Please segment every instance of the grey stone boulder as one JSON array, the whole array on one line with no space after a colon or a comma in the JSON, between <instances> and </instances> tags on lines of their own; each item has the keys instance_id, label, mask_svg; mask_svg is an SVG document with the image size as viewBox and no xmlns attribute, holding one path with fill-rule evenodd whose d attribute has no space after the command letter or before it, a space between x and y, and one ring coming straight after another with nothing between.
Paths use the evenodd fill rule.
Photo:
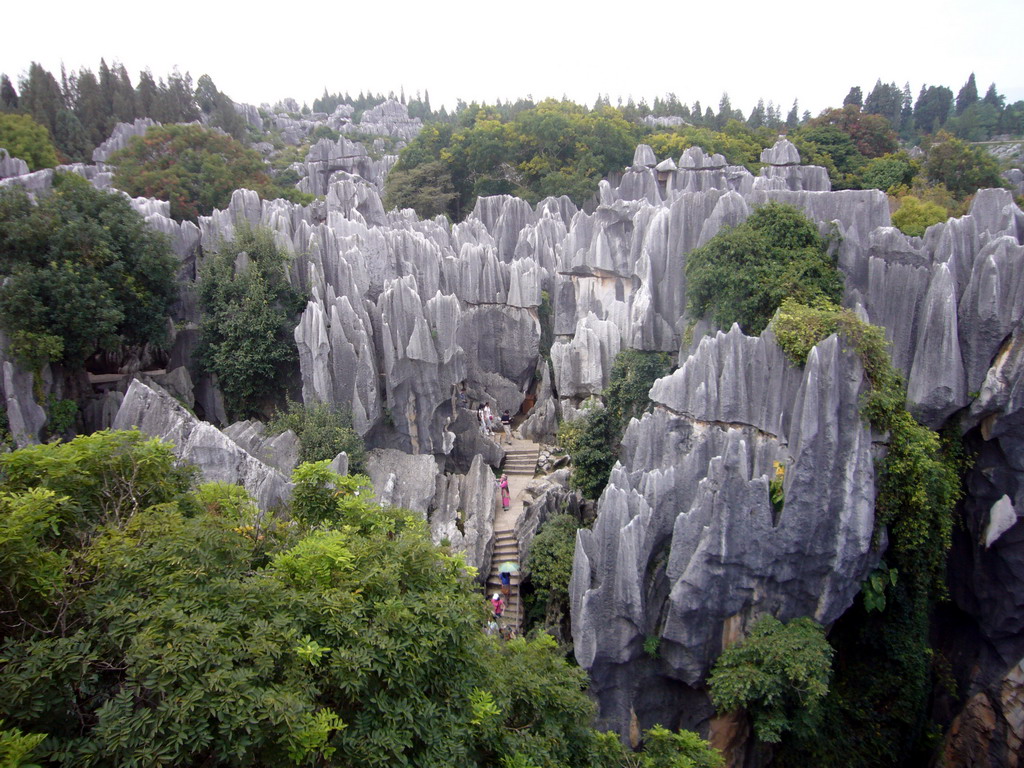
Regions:
<instances>
[{"instance_id":1,"label":"grey stone boulder","mask_svg":"<svg viewBox=\"0 0 1024 768\"><path fill-rule=\"evenodd\" d=\"M622 347L620 330L614 322L601 320L591 312L578 323L575 334L569 342L558 341L552 346L551 357L555 386L560 398L580 398L598 394L607 386L610 375L612 362Z\"/></svg>"},{"instance_id":2,"label":"grey stone boulder","mask_svg":"<svg viewBox=\"0 0 1024 768\"><path fill-rule=\"evenodd\" d=\"M221 482L241 485L256 501L261 510L268 511L283 507L291 496L291 485L279 471L260 461L212 425L198 420L168 394L158 388L150 387L136 379L130 385L112 426L118 430L136 428L149 435L173 444L175 453L180 459L197 465L205 482Z\"/></svg>"},{"instance_id":3,"label":"grey stone boulder","mask_svg":"<svg viewBox=\"0 0 1024 768\"><path fill-rule=\"evenodd\" d=\"M643 144L639 144L635 149L632 166L649 167L653 168L658 162L655 154L653 150L649 145Z\"/></svg>"},{"instance_id":4,"label":"grey stone boulder","mask_svg":"<svg viewBox=\"0 0 1024 768\"><path fill-rule=\"evenodd\" d=\"M942 263L936 270L922 305L916 352L907 385L907 399L910 408L918 420L932 428L939 428L949 415L967 404L964 368L960 352L956 304L952 277L947 266Z\"/></svg>"},{"instance_id":5,"label":"grey stone boulder","mask_svg":"<svg viewBox=\"0 0 1024 768\"><path fill-rule=\"evenodd\" d=\"M427 519L427 514L435 493L436 480L440 472L433 456L424 454L415 455L392 449L374 449L367 452L365 463L366 473L371 479L377 498L381 504L407 509Z\"/></svg>"},{"instance_id":6,"label":"grey stone boulder","mask_svg":"<svg viewBox=\"0 0 1024 768\"><path fill-rule=\"evenodd\" d=\"M526 439L542 443L553 442L558 428L558 402L552 386L552 377L550 364L545 361L542 368L542 375L541 380L537 386L537 396L536 401L526 420L519 427L520 434Z\"/></svg>"},{"instance_id":7,"label":"grey stone boulder","mask_svg":"<svg viewBox=\"0 0 1024 768\"><path fill-rule=\"evenodd\" d=\"M227 425L222 432L252 455L281 472L284 476L289 477L299 462L300 444L298 437L292 430L286 430L277 434L267 435L265 423L252 420L246 420Z\"/></svg>"}]
</instances>

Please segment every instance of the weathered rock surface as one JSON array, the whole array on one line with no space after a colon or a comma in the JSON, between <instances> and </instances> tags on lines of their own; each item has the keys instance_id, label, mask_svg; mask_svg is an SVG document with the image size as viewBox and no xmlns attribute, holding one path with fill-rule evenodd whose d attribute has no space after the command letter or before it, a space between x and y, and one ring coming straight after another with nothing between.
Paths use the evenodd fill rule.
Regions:
<instances>
[{"instance_id":1,"label":"weathered rock surface","mask_svg":"<svg viewBox=\"0 0 1024 768\"><path fill-rule=\"evenodd\" d=\"M280 472L257 459L215 427L194 417L167 393L136 380L130 385L113 424L113 429L127 429L136 428L149 435L173 443L176 456L198 466L205 481L230 483L243 486L253 497L262 510L271 510L283 506L291 495L291 485Z\"/></svg>"},{"instance_id":2,"label":"weathered rock surface","mask_svg":"<svg viewBox=\"0 0 1024 768\"><path fill-rule=\"evenodd\" d=\"M871 551L874 494L871 435L858 414L863 378L859 360L833 337L817 345L803 372L790 368L769 336L747 339L735 327L729 333L706 339L680 369L651 389L656 411L629 426L593 530L579 533L571 588L575 653L582 666L599 672L593 686L606 722L622 729L628 711L646 709L640 725L684 718L668 701L651 709L643 694L652 673L642 648L646 636L659 636L661 662L656 674L695 689L701 683L728 636L766 612L784 619L808 615L827 625L848 608L878 556ZM774 511L767 492L778 461L785 469L785 507Z\"/></svg>"},{"instance_id":3,"label":"weathered rock surface","mask_svg":"<svg viewBox=\"0 0 1024 768\"><path fill-rule=\"evenodd\" d=\"M106 163L114 152L126 147L132 138L143 135L152 127L160 125L161 124L149 118L138 118L132 123L117 123L110 137L93 151L92 159L94 163Z\"/></svg>"},{"instance_id":4,"label":"weathered rock surface","mask_svg":"<svg viewBox=\"0 0 1024 768\"><path fill-rule=\"evenodd\" d=\"M580 211L566 197L530 204L510 196L480 197L472 214L459 224L383 209L380 190L393 158L371 159L369 150L345 138L317 143L299 169L304 188L326 197L307 207L238 190L227 209L201 219L197 229L171 223L161 205L135 200L153 227L170 235L186 272L242 223L268 227L292 260L288 278L310 298L296 331L303 399L351 407L355 425L373 446L417 454L424 490L403 492L398 473L381 470L384 491L428 516L438 536L480 555L483 532L470 542L466 479L442 478L437 465L471 477L502 461L501 447L478 433L471 408L479 401L516 411L534 380L544 314L555 338L527 432L549 438L554 415L572 418L582 401L606 387L614 355L624 348L679 353L680 370L654 386L655 412L630 426L593 532L581 534L572 589L577 654L591 672L605 724L626 734L631 724L700 724L711 716L702 680L725 640L737 637L760 612L832 620L848 606L874 557L867 544L873 524L871 438L857 414L862 377L854 357L834 339L821 343L804 371L789 368L770 337L747 339L734 330L722 334L686 316L687 254L771 199L796 206L833 239L832 251L847 280L844 304L887 330L894 362L908 380L908 407L933 427L956 417L979 455L965 506L966 534L955 555L962 576L950 591L986 646L968 695L984 693L995 712L998 686L1024 654L1024 545L1022 537L1024 429L1024 216L1005 189L977 193L968 215L930 227L923 238L908 238L892 227L885 193L870 190L831 192L826 170L800 165L796 148L784 138L763 152L759 176L694 146L677 158L657 158L649 147L638 147L632 166L599 186L599 202ZM349 108L300 120L282 113L279 127L297 140L319 125L407 140L417 128L399 103L367 111L357 125ZM183 295L174 363L187 364L195 322L194 303ZM785 506L780 514L767 503L767 485L777 460L785 466ZM195 384L197 410L223 416L210 380ZM3 180L43 194L53 178L50 171ZM641 652L647 634L661 637L660 660ZM100 168L73 168L99 186L110 181ZM456 407L455 392L467 391L471 409ZM997 736L993 750L1004 749L1011 737Z\"/></svg>"},{"instance_id":5,"label":"weathered rock surface","mask_svg":"<svg viewBox=\"0 0 1024 768\"><path fill-rule=\"evenodd\" d=\"M415 455L392 449L375 449L368 452L365 462L366 472L373 484L377 497L381 504L404 508L421 515L425 520L434 497L436 481L440 473L437 463L432 456L424 454Z\"/></svg>"},{"instance_id":6,"label":"weathered rock surface","mask_svg":"<svg viewBox=\"0 0 1024 768\"><path fill-rule=\"evenodd\" d=\"M10 156L6 149L0 147L0 179L28 174L29 168L26 162L22 159Z\"/></svg>"},{"instance_id":7,"label":"weathered rock surface","mask_svg":"<svg viewBox=\"0 0 1024 768\"><path fill-rule=\"evenodd\" d=\"M477 581L484 583L489 572L495 537L494 532L494 523L497 501L497 491L494 475L482 455L477 455L466 475L438 475L436 491L430 515L430 528L433 541L438 544L446 542L452 551L465 553L467 565L477 568Z\"/></svg>"}]
</instances>

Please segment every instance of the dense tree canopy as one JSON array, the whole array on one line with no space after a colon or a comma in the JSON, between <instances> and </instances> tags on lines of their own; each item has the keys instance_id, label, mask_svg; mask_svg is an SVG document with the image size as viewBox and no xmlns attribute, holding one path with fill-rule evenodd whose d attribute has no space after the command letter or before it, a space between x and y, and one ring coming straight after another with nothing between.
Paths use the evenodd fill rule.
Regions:
<instances>
[{"instance_id":1,"label":"dense tree canopy","mask_svg":"<svg viewBox=\"0 0 1024 768\"><path fill-rule=\"evenodd\" d=\"M550 195L569 195L580 205L596 193L598 181L605 175L630 163L637 139L637 128L608 106L592 112L571 102L550 100L523 110L506 119L497 108L470 106L459 116L460 126L428 126L402 153L399 163L388 179L387 196L391 205L416 208L423 216L438 213L438 200L448 200L446 212L455 220L468 214L477 195L515 194L533 202ZM426 196L418 183L427 184L431 194Z\"/></svg>"},{"instance_id":2,"label":"dense tree canopy","mask_svg":"<svg viewBox=\"0 0 1024 768\"><path fill-rule=\"evenodd\" d=\"M115 153L109 161L117 167L113 184L135 196L153 197L170 202L171 217L180 220L196 220L199 215L209 215L214 209L227 207L233 190L244 188L254 190L264 197L289 195L297 192L274 188L259 153L245 147L231 136L196 125L167 125L150 128L145 135L134 137L126 148Z\"/></svg>"},{"instance_id":3,"label":"dense tree canopy","mask_svg":"<svg viewBox=\"0 0 1024 768\"><path fill-rule=\"evenodd\" d=\"M956 197L964 197L975 192L980 188L1002 186L1003 182L1000 176L998 164L993 158L982 150L971 146L941 130L928 148L928 152L925 169L929 179L934 182L944 184Z\"/></svg>"},{"instance_id":4,"label":"dense tree canopy","mask_svg":"<svg viewBox=\"0 0 1024 768\"><path fill-rule=\"evenodd\" d=\"M0 745L21 738L23 747L51 765L88 766L164 765L179 768L219 765L379 767L414 766L617 768L638 764L615 737L592 730L593 705L584 693L585 674L565 662L548 637L502 642L481 632L487 610L461 559L434 548L419 516L375 504L361 477L339 477L320 463L299 466L289 521L262 515L240 487L215 484L194 487L194 471L177 463L169 445L134 433L103 432L62 444L36 446L0 456L0 624L2 635ZM653 729L638 763L650 768L720 765L720 757L695 735Z\"/></svg>"},{"instance_id":5,"label":"dense tree canopy","mask_svg":"<svg viewBox=\"0 0 1024 768\"><path fill-rule=\"evenodd\" d=\"M704 246L693 251L687 256L686 271L690 313L695 317L707 316L720 327L727 328L736 321L746 334L755 335L762 331L784 298L791 297L807 302L819 297L838 302L842 293L842 278L814 224L793 207L771 202L755 210L747 220L738 226L722 230Z\"/></svg>"},{"instance_id":6,"label":"dense tree canopy","mask_svg":"<svg viewBox=\"0 0 1024 768\"><path fill-rule=\"evenodd\" d=\"M79 176L57 174L53 192L35 205L19 187L0 188L0 272L8 277L0 290L0 324L12 340L12 350L33 367L50 359L76 367L97 351L113 351L126 344L162 343L165 338L168 308L174 293L177 264L164 237L150 229L122 195L95 189Z\"/></svg>"}]
</instances>

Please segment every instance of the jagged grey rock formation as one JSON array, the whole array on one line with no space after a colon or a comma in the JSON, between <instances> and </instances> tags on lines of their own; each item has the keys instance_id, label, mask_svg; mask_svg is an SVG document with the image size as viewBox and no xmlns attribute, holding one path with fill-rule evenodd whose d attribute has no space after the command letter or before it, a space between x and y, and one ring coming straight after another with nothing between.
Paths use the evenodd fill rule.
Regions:
<instances>
[{"instance_id":1,"label":"jagged grey rock formation","mask_svg":"<svg viewBox=\"0 0 1024 768\"><path fill-rule=\"evenodd\" d=\"M497 502L497 490L494 475L482 456L478 454L466 475L439 475L429 520L432 539L437 545L446 542L452 551L465 553L467 565L477 569L477 581L484 584L488 573L495 540L494 524Z\"/></svg>"},{"instance_id":2,"label":"jagged grey rock formation","mask_svg":"<svg viewBox=\"0 0 1024 768\"><path fill-rule=\"evenodd\" d=\"M26 162L22 159L10 156L6 149L0 147L0 179L16 176L25 175L29 173L29 168Z\"/></svg>"},{"instance_id":3,"label":"jagged grey rock formation","mask_svg":"<svg viewBox=\"0 0 1024 768\"><path fill-rule=\"evenodd\" d=\"M106 163L114 152L126 147L133 137L143 135L152 127L159 126L159 123L149 118L138 118L132 123L117 123L110 137L103 143L94 149L92 159L94 163Z\"/></svg>"},{"instance_id":4,"label":"jagged grey rock formation","mask_svg":"<svg viewBox=\"0 0 1024 768\"><path fill-rule=\"evenodd\" d=\"M25 371L13 361L4 359L2 363L2 389L4 397L7 422L11 437L18 448L38 443L40 432L46 421L46 414L42 407L36 403L33 394L33 375Z\"/></svg>"},{"instance_id":5,"label":"jagged grey rock formation","mask_svg":"<svg viewBox=\"0 0 1024 768\"><path fill-rule=\"evenodd\" d=\"M472 409L478 401L517 411L535 376L543 316L554 334L550 364L541 375L538 404L523 430L548 437L556 414L573 419L583 401L606 387L614 354L625 348L679 353L680 369L654 387L655 412L630 426L593 532L581 534L572 596L579 658L591 670L605 723L622 731L634 713L641 724L698 722L711 712L701 682L716 654L760 612L831 620L845 609L876 554L869 550L873 473L870 436L856 412L861 376L856 361L834 338L819 345L803 372L787 366L769 335L755 341L686 316L687 255L770 200L795 205L817 223L846 277L845 305L889 334L894 362L908 380L908 406L930 427L956 418L978 454L956 556L965 576L950 590L983 642L964 690L995 703L1024 653L1021 494L1024 279L1024 216L1007 190L983 190L967 215L930 227L923 238L908 238L892 227L885 193L870 190L831 192L825 169L800 165L797 149L784 138L763 152L759 176L694 146L677 158L661 158L639 146L630 167L600 185L597 202L580 211L565 197L532 205L511 196L481 197L466 221L419 220L412 211L386 211L379 196L394 158L372 159L368 149L349 140L357 131L407 142L419 128L399 103L368 110L356 124L351 106L297 120L295 102L277 108L277 126L294 142L325 123L349 136L319 142L298 167L302 188L324 197L310 206L260 200L253 191L237 190L228 208L189 226L169 221L165 207L145 199L132 202L153 227L170 235L186 275L242 223L269 228L291 260L288 279L310 298L296 330L303 399L351 407L355 425L372 445L412 453L423 488L403 492L397 457L378 462L382 493L427 515L436 533L481 558L487 527L466 529L470 480L500 463L504 451L478 431ZM177 312L172 369L189 363L197 319L193 297L183 293ZM225 419L213 381L195 381L196 408L211 418ZM779 516L766 502L775 460L784 464L786 505ZM47 171L0 181L45 194L53 176ZM112 391L92 404L92 419L106 419L121 394ZM100 187L111 179L101 167L70 167ZM661 637L661 660L654 661L640 650L647 634ZM442 477L438 465L467 477ZM455 402L464 387L470 408ZM480 480L474 493L494 492Z\"/></svg>"},{"instance_id":6,"label":"jagged grey rock formation","mask_svg":"<svg viewBox=\"0 0 1024 768\"><path fill-rule=\"evenodd\" d=\"M786 619L805 615L827 624L846 611L878 556L871 546L874 495L871 433L858 413L864 376L858 359L832 337L815 347L803 372L791 367L769 335L752 340L735 328L705 340L680 369L651 389L656 411L630 424L592 531L579 533L571 588L575 653L582 666L596 672L593 687L606 722L624 730L631 711L645 710L642 719L680 717L670 699L645 700L649 685L658 688L662 678L696 689L728 639L764 612ZM774 511L767 492L778 461L785 469L785 507ZM654 670L642 648L646 637L659 636L662 663Z\"/></svg>"},{"instance_id":7,"label":"jagged grey rock formation","mask_svg":"<svg viewBox=\"0 0 1024 768\"><path fill-rule=\"evenodd\" d=\"M246 420L231 424L223 429L223 433L250 454L289 477L299 462L300 445L298 437L291 429L272 435L266 435L266 425L258 421ZM347 463L344 471L338 474L347 474Z\"/></svg>"},{"instance_id":8,"label":"jagged grey rock formation","mask_svg":"<svg viewBox=\"0 0 1024 768\"><path fill-rule=\"evenodd\" d=\"M291 494L291 485L280 472L255 458L223 433L207 422L199 421L166 392L135 379L129 387L113 424L113 429L126 429L137 428L147 434L174 444L175 455L198 466L205 481L238 484L245 488L263 510L271 510L284 506Z\"/></svg>"},{"instance_id":9,"label":"jagged grey rock formation","mask_svg":"<svg viewBox=\"0 0 1024 768\"><path fill-rule=\"evenodd\" d=\"M358 123L348 123L340 126L341 131L356 131L369 134L394 137L408 142L415 138L422 129L422 121L418 118L410 118L406 106L398 100L390 99L378 105L364 111Z\"/></svg>"},{"instance_id":10,"label":"jagged grey rock formation","mask_svg":"<svg viewBox=\"0 0 1024 768\"><path fill-rule=\"evenodd\" d=\"M436 461L432 456L424 454L415 455L392 449L375 449L368 452L365 462L366 472L373 484L377 497L381 504L408 509L426 518L436 490L436 482L440 472Z\"/></svg>"},{"instance_id":11,"label":"jagged grey rock formation","mask_svg":"<svg viewBox=\"0 0 1024 768\"><path fill-rule=\"evenodd\" d=\"M755 183L755 188L769 190L810 191L830 191L831 185L826 169L819 166L800 166L799 150L785 138L780 138L773 147L763 150L759 159L764 164Z\"/></svg>"}]
</instances>

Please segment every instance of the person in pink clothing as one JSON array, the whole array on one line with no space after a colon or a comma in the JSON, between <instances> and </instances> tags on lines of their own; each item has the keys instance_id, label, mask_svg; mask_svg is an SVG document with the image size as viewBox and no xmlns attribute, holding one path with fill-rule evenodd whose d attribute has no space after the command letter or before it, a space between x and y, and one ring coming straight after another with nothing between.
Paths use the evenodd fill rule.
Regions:
<instances>
[{"instance_id":1,"label":"person in pink clothing","mask_svg":"<svg viewBox=\"0 0 1024 768\"><path fill-rule=\"evenodd\" d=\"M503 474L500 479L499 486L501 493L502 505L504 510L508 510L510 506L510 490L507 475Z\"/></svg>"}]
</instances>

